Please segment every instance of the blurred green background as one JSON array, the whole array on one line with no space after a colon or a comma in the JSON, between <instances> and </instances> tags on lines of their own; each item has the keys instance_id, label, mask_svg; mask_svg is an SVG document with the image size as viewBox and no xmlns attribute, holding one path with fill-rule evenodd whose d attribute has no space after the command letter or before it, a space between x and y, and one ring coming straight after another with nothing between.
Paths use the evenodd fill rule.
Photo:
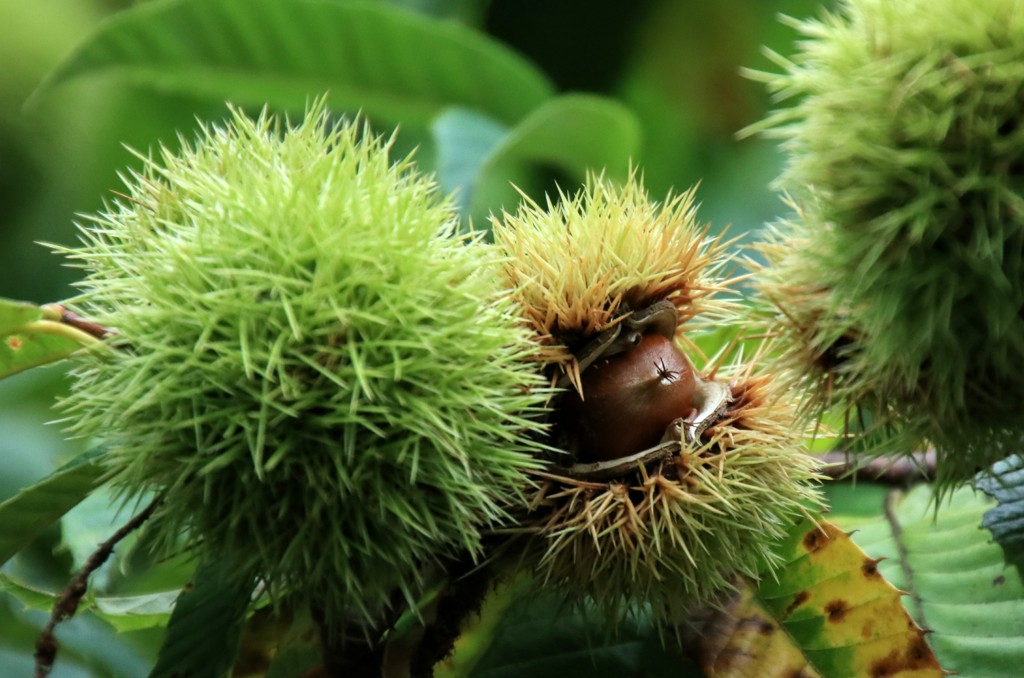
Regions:
<instances>
[{"instance_id":1,"label":"blurred green background","mask_svg":"<svg viewBox=\"0 0 1024 678\"><path fill-rule=\"evenodd\" d=\"M736 132L761 118L771 103L759 84L742 78L740 68L770 69L761 46L786 54L792 51L793 31L778 21L779 14L801 17L822 11L818 0L638 0L634 3L515 0L391 0L405 10L465 24L500 41L536 64L564 92L594 93L614 98L636 114L642 130L641 152L633 159L655 199L699 183L700 219L748 240L757 229L786 211L769 184L779 171L780 156L772 142L758 139L737 140ZM118 173L138 163L125 147L148 151L162 142L174 148L178 134L191 138L197 119L216 120L226 113L222 102L143 90L106 77L80 79L58 87L26 109L26 99L53 68L108 15L140 3L123 0L0 0L0 237L0 296L42 303L68 298L77 274L39 242L73 243L75 215L96 212L119 186ZM62 367L31 371L0 383L0 501L38 479L84 447L81 442L65 442L51 405L64 386ZM66 644L53 676L145 675L160 635L152 631L116 635L100 620L85 615L60 629ZM57 590L64 587L79 550L89 551L109 533L116 519L101 494L74 511L62 525L6 567L37 586ZM0 675L28 675L31 671L31 644L46 614L25 611L8 597L0 597ZM438 154L429 130L402 125L396 146L416 151L421 166L435 168ZM541 166L524 187L536 197L559 186L573 191L579 180ZM144 588L135 578L113 572L102 585L114 593L129 585ZM500 191L484 205L489 210L514 207ZM389 132L388 122L371 120L377 132Z\"/></svg>"}]
</instances>

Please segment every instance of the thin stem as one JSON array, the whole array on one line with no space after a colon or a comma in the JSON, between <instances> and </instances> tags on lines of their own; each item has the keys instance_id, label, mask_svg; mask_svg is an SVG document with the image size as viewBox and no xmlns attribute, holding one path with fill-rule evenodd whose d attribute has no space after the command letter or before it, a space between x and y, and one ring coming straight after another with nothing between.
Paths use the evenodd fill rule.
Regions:
<instances>
[{"instance_id":1,"label":"thin stem","mask_svg":"<svg viewBox=\"0 0 1024 678\"><path fill-rule=\"evenodd\" d=\"M93 552L56 602L49 621L36 642L35 659L35 678L45 678L52 670L56 657L58 646L54 631L57 624L74 616L81 601L87 591L88 577L105 563L112 553L115 546L132 532L139 528L153 513L164 497L160 496L155 499L142 511L131 519Z\"/></svg>"},{"instance_id":2,"label":"thin stem","mask_svg":"<svg viewBox=\"0 0 1024 678\"><path fill-rule=\"evenodd\" d=\"M99 340L106 339L116 334L115 330L87 320L60 304L53 303L43 306L44 314L44 319L55 321L74 328Z\"/></svg>"},{"instance_id":3,"label":"thin stem","mask_svg":"<svg viewBox=\"0 0 1024 678\"><path fill-rule=\"evenodd\" d=\"M928 480L935 477L936 457L934 451L915 453L909 456L880 456L865 462L842 452L833 452L825 454L820 457L826 464L821 470L822 474L835 479L844 479L852 477L862 480L897 485L905 485L920 480Z\"/></svg>"}]
</instances>

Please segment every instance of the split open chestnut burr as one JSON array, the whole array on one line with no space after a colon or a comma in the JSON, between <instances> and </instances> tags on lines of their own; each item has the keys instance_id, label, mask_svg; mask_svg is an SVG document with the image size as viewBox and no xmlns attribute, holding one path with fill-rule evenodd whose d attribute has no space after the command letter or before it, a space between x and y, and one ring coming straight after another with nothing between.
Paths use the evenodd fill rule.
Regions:
<instances>
[{"instance_id":1,"label":"split open chestnut burr","mask_svg":"<svg viewBox=\"0 0 1024 678\"><path fill-rule=\"evenodd\" d=\"M690 362L671 339L658 332L644 334L637 333L627 338L634 343L633 347L609 357L599 359L581 374L582 396L574 390L567 394L561 408L564 426L575 440L578 462L608 461L631 455L658 444L670 423L689 414L692 410L696 379Z\"/></svg>"}]
</instances>

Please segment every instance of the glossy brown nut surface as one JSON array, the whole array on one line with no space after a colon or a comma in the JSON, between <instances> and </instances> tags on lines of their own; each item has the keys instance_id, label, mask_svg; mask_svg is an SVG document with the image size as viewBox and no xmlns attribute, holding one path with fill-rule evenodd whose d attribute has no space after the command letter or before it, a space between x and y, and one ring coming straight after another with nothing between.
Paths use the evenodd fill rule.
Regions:
<instances>
[{"instance_id":1,"label":"glossy brown nut surface","mask_svg":"<svg viewBox=\"0 0 1024 678\"><path fill-rule=\"evenodd\" d=\"M606 359L600 359L582 373L583 400L574 392L567 395L563 404L563 421L568 431L575 437L577 458L582 462L608 461L631 455L659 443L667 427L674 419L687 416L692 407L695 379L692 367L687 359L671 340L659 334L648 334L638 338L635 348Z\"/></svg>"}]
</instances>

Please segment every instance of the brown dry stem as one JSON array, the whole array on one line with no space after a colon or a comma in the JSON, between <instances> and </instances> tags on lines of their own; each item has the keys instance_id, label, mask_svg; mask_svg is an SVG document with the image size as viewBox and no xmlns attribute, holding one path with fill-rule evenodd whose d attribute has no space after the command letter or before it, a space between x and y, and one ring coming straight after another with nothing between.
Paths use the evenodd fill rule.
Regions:
<instances>
[{"instance_id":1,"label":"brown dry stem","mask_svg":"<svg viewBox=\"0 0 1024 678\"><path fill-rule=\"evenodd\" d=\"M35 678L45 678L52 670L58 650L58 645L54 632L57 624L74 616L82 599L87 591L88 577L105 563L118 543L142 525L153 513L164 498L160 496L155 499L142 511L131 519L93 552L56 602L50 618L36 642L35 659Z\"/></svg>"}]
</instances>

